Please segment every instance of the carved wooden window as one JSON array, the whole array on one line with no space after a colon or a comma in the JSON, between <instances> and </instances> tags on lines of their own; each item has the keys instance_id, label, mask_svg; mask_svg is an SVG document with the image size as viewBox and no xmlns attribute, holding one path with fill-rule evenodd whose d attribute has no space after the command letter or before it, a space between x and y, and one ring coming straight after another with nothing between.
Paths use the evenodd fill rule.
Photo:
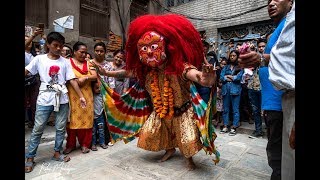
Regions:
<instances>
[{"instance_id":1,"label":"carved wooden window","mask_svg":"<svg viewBox=\"0 0 320 180\"><path fill-rule=\"evenodd\" d=\"M177 5L183 4L184 2L184 0L177 0Z\"/></svg>"},{"instance_id":2,"label":"carved wooden window","mask_svg":"<svg viewBox=\"0 0 320 180\"><path fill-rule=\"evenodd\" d=\"M109 7L108 0L81 0L80 3L80 26L79 33L81 36L92 37L102 39L107 39L109 31Z\"/></svg>"},{"instance_id":3,"label":"carved wooden window","mask_svg":"<svg viewBox=\"0 0 320 180\"><path fill-rule=\"evenodd\" d=\"M174 6L174 0L169 0L165 1L167 2L167 7L170 7Z\"/></svg>"},{"instance_id":4,"label":"carved wooden window","mask_svg":"<svg viewBox=\"0 0 320 180\"><path fill-rule=\"evenodd\" d=\"M143 15L148 14L148 6L149 0L132 0L132 2L130 8L130 21L134 20L137 17Z\"/></svg>"},{"instance_id":5,"label":"carved wooden window","mask_svg":"<svg viewBox=\"0 0 320 180\"><path fill-rule=\"evenodd\" d=\"M25 0L25 24L28 25L33 26L37 26L39 22L40 23L44 23L45 24L45 28L48 28L48 0Z\"/></svg>"}]
</instances>

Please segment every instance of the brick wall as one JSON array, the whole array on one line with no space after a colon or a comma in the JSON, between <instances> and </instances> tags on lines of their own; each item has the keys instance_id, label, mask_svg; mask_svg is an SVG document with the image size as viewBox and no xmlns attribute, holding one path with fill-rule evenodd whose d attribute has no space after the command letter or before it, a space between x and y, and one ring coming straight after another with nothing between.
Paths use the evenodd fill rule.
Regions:
<instances>
[{"instance_id":1,"label":"brick wall","mask_svg":"<svg viewBox=\"0 0 320 180\"><path fill-rule=\"evenodd\" d=\"M216 18L229 16L260 7L268 4L266 0L195 0L190 2L186 3L170 8L170 10L174 12L197 17L203 18L216 17ZM228 27L238 25L249 23L257 22L270 19L267 10L267 6L257 11L251 12L242 16L234 18L221 21L214 21L194 20L190 19L195 26L198 30L206 30L207 38L213 37L217 40L218 28Z\"/></svg>"}]
</instances>

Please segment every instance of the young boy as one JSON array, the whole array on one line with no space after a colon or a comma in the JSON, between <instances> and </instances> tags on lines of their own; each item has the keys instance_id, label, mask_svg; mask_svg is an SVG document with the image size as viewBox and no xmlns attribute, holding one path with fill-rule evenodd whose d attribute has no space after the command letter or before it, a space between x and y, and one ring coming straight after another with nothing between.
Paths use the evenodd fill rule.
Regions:
<instances>
[{"instance_id":1,"label":"young boy","mask_svg":"<svg viewBox=\"0 0 320 180\"><path fill-rule=\"evenodd\" d=\"M97 138L96 134L98 134L99 141L100 147L104 148L102 149L107 149L108 146L105 143L105 122L106 120L104 114L104 106L102 94L100 92L100 86L98 81L94 81L93 83L92 81L92 87L94 95L94 123L92 135L92 148L91 146L92 151L96 151L98 150L96 146Z\"/></svg>"},{"instance_id":2,"label":"young boy","mask_svg":"<svg viewBox=\"0 0 320 180\"><path fill-rule=\"evenodd\" d=\"M32 171L35 164L34 159L38 147L45 127L51 113L54 111L55 115L55 120L56 134L54 152L52 159L53 160L64 162L68 162L71 158L60 153L65 136L67 119L68 119L69 109L69 100L65 83L70 82L72 86L79 96L82 108L86 108L86 101L75 79L75 75L72 70L70 62L65 60L60 54L66 39L58 32L52 32L48 34L46 46L48 47L49 52L46 54L36 56L25 68L25 75L31 73L32 75L39 74L41 83L37 100L35 118L35 122L29 142L28 150L26 154L25 173L28 173Z\"/></svg>"}]
</instances>

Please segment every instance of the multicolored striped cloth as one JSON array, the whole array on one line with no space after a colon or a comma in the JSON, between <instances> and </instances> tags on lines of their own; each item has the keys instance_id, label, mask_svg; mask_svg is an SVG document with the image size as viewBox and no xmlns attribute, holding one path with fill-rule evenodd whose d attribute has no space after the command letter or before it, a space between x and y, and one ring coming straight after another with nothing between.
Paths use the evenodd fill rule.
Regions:
<instances>
[{"instance_id":1,"label":"multicolored striped cloth","mask_svg":"<svg viewBox=\"0 0 320 180\"><path fill-rule=\"evenodd\" d=\"M109 129L112 144L123 139L125 143L132 141L136 137L140 130L140 129L151 113L153 108L150 105L150 99L147 91L140 87L138 83L133 86L124 94L120 96L117 92L113 91L106 82L105 83L101 77L101 91L104 100L105 110L107 117L107 125Z\"/></svg>"},{"instance_id":2,"label":"multicolored striped cloth","mask_svg":"<svg viewBox=\"0 0 320 180\"><path fill-rule=\"evenodd\" d=\"M208 103L209 102L208 104L203 100L197 91L196 87L192 82L190 85L190 89L192 100L192 105L195 113L195 117L197 120L196 124L197 124L199 130L201 135L201 140L204 147L203 148L206 153L210 155L215 153L216 158L212 160L216 163L215 164L219 162L220 160L220 154L216 149L214 142L217 136L215 132L215 129L212 122L213 117L216 112L216 86L212 86L210 96Z\"/></svg>"},{"instance_id":3,"label":"multicolored striped cloth","mask_svg":"<svg viewBox=\"0 0 320 180\"><path fill-rule=\"evenodd\" d=\"M108 125L112 143L122 140L126 143L131 141L137 137L140 130L144 123L152 112L152 108L150 98L147 91L141 87L137 83L133 86L124 94L120 95L111 89L107 83L100 77L101 85L101 92L103 96ZM215 149L214 141L217 136L211 120L216 111L216 88L212 88L208 105L203 100L200 96L194 84L191 82L190 89L192 100L192 105L194 109L197 126L201 134L201 140L204 147L203 148L208 155L215 154L216 158L212 160L216 163L215 164L219 162L220 153Z\"/></svg>"}]
</instances>

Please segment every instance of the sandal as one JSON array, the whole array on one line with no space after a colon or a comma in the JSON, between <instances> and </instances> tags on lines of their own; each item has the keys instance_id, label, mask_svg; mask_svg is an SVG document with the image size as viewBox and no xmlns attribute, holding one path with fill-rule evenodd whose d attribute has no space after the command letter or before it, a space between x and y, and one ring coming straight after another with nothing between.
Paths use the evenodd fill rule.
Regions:
<instances>
[{"instance_id":1,"label":"sandal","mask_svg":"<svg viewBox=\"0 0 320 180\"><path fill-rule=\"evenodd\" d=\"M71 160L71 158L70 157L66 155L60 154L59 158L57 158L53 156L51 159L52 160L63 162L67 162Z\"/></svg>"},{"instance_id":2,"label":"sandal","mask_svg":"<svg viewBox=\"0 0 320 180\"><path fill-rule=\"evenodd\" d=\"M109 147L107 145L103 144L101 144L100 147L104 149L107 149Z\"/></svg>"},{"instance_id":3,"label":"sandal","mask_svg":"<svg viewBox=\"0 0 320 180\"><path fill-rule=\"evenodd\" d=\"M72 151L76 149L74 148L68 148L64 150L63 153L64 154L68 154L72 152Z\"/></svg>"},{"instance_id":4,"label":"sandal","mask_svg":"<svg viewBox=\"0 0 320 180\"><path fill-rule=\"evenodd\" d=\"M91 152L89 151L91 150L86 147L81 147L82 152L83 154L87 153Z\"/></svg>"},{"instance_id":5,"label":"sandal","mask_svg":"<svg viewBox=\"0 0 320 180\"><path fill-rule=\"evenodd\" d=\"M25 173L27 173L32 172L35 165L35 162L33 161L26 161L25 164Z\"/></svg>"}]
</instances>

